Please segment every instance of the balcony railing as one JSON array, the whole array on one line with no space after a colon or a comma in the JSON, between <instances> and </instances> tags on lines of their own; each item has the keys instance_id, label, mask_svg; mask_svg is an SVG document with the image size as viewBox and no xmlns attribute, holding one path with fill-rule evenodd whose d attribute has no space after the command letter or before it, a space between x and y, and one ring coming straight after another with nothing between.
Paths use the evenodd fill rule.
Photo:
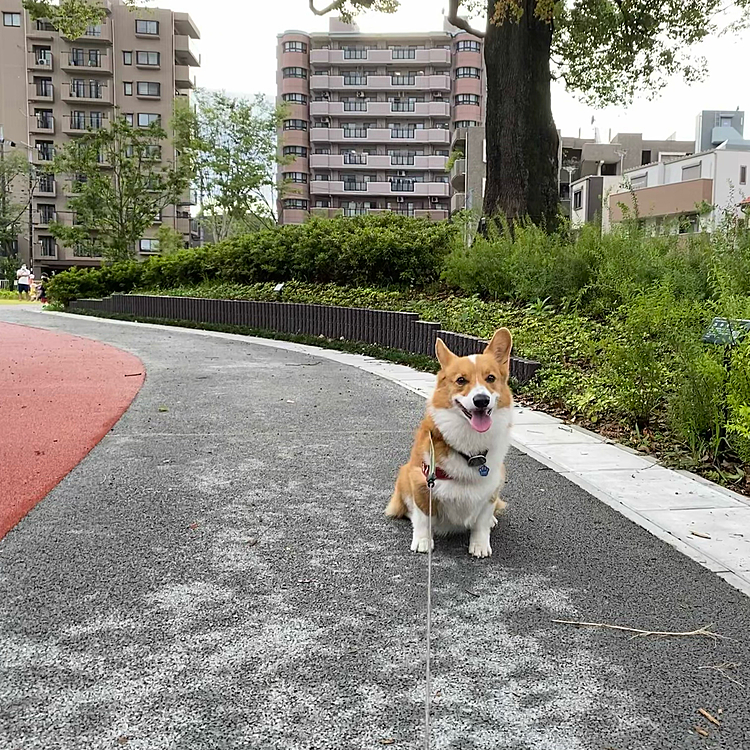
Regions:
<instances>
[{"instance_id":1,"label":"balcony railing","mask_svg":"<svg viewBox=\"0 0 750 750\"><path fill-rule=\"evenodd\" d=\"M351 164L366 165L368 162L366 154L344 154L343 163L346 164Z\"/></svg>"},{"instance_id":2,"label":"balcony railing","mask_svg":"<svg viewBox=\"0 0 750 750\"><path fill-rule=\"evenodd\" d=\"M416 76L391 76L391 81L392 85L399 86L403 85L407 86L416 85Z\"/></svg>"},{"instance_id":3,"label":"balcony railing","mask_svg":"<svg viewBox=\"0 0 750 750\"><path fill-rule=\"evenodd\" d=\"M104 87L94 86L74 86L70 85L70 98L103 99Z\"/></svg>"},{"instance_id":4,"label":"balcony railing","mask_svg":"<svg viewBox=\"0 0 750 750\"><path fill-rule=\"evenodd\" d=\"M56 243L52 242L42 242L40 246L39 257L48 258L56 258L57 256L58 247Z\"/></svg>"},{"instance_id":5,"label":"balcony railing","mask_svg":"<svg viewBox=\"0 0 750 750\"><path fill-rule=\"evenodd\" d=\"M351 75L345 75L343 78L343 85L348 85L367 86L367 76Z\"/></svg>"},{"instance_id":6,"label":"balcony railing","mask_svg":"<svg viewBox=\"0 0 750 750\"><path fill-rule=\"evenodd\" d=\"M359 207L353 208L349 207L343 209L343 215L347 217L351 217L365 215L367 214L369 209L363 207Z\"/></svg>"},{"instance_id":7,"label":"balcony railing","mask_svg":"<svg viewBox=\"0 0 750 750\"><path fill-rule=\"evenodd\" d=\"M44 116L36 116L36 129L42 131L47 131L52 132L54 129L54 117L51 115Z\"/></svg>"},{"instance_id":8,"label":"balcony railing","mask_svg":"<svg viewBox=\"0 0 750 750\"><path fill-rule=\"evenodd\" d=\"M354 102L344 101L343 104L343 111L367 111L368 107L366 101L352 101Z\"/></svg>"},{"instance_id":9,"label":"balcony railing","mask_svg":"<svg viewBox=\"0 0 750 750\"><path fill-rule=\"evenodd\" d=\"M343 131L343 136L346 138L367 138L367 129L358 128L354 129L346 129L346 127Z\"/></svg>"},{"instance_id":10,"label":"balcony railing","mask_svg":"<svg viewBox=\"0 0 750 750\"><path fill-rule=\"evenodd\" d=\"M85 130L89 128L96 130L102 128L104 124L104 118L96 117L71 117L70 122L70 129L75 130Z\"/></svg>"},{"instance_id":11,"label":"balcony railing","mask_svg":"<svg viewBox=\"0 0 750 750\"><path fill-rule=\"evenodd\" d=\"M414 181L410 180L391 180L391 192L414 192Z\"/></svg>"},{"instance_id":12,"label":"balcony railing","mask_svg":"<svg viewBox=\"0 0 750 750\"><path fill-rule=\"evenodd\" d=\"M343 59L367 59L367 49L343 49Z\"/></svg>"},{"instance_id":13,"label":"balcony railing","mask_svg":"<svg viewBox=\"0 0 750 750\"><path fill-rule=\"evenodd\" d=\"M36 96L41 97L52 97L54 89L52 83L37 83L35 88L36 92Z\"/></svg>"},{"instance_id":14,"label":"balcony railing","mask_svg":"<svg viewBox=\"0 0 750 750\"><path fill-rule=\"evenodd\" d=\"M393 209L389 209L394 213L399 215L414 217L414 208L405 207L405 208L400 207Z\"/></svg>"},{"instance_id":15,"label":"balcony railing","mask_svg":"<svg viewBox=\"0 0 750 750\"><path fill-rule=\"evenodd\" d=\"M368 183L364 182L355 182L351 181L347 182L345 181L343 184L343 189L346 191L366 191L367 189Z\"/></svg>"},{"instance_id":16,"label":"balcony railing","mask_svg":"<svg viewBox=\"0 0 750 750\"><path fill-rule=\"evenodd\" d=\"M93 57L83 57L71 55L68 60L68 64L73 67L79 68L101 68L103 57L100 55Z\"/></svg>"},{"instance_id":17,"label":"balcony railing","mask_svg":"<svg viewBox=\"0 0 750 750\"><path fill-rule=\"evenodd\" d=\"M77 245L73 249L73 257L82 257L96 258L101 257L101 251L94 247Z\"/></svg>"},{"instance_id":18,"label":"balcony railing","mask_svg":"<svg viewBox=\"0 0 750 750\"><path fill-rule=\"evenodd\" d=\"M391 155L391 165L415 165L415 157L412 155Z\"/></svg>"},{"instance_id":19,"label":"balcony railing","mask_svg":"<svg viewBox=\"0 0 750 750\"><path fill-rule=\"evenodd\" d=\"M390 131L391 138L415 138L415 129L404 129L392 128Z\"/></svg>"},{"instance_id":20,"label":"balcony railing","mask_svg":"<svg viewBox=\"0 0 750 750\"><path fill-rule=\"evenodd\" d=\"M415 112L415 102L391 102L391 111L396 112Z\"/></svg>"}]
</instances>

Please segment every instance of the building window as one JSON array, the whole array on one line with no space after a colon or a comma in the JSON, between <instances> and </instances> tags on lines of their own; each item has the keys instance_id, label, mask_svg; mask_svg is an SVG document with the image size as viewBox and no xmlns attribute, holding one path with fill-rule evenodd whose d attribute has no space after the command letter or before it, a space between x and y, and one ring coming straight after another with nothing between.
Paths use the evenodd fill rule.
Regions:
<instances>
[{"instance_id":1,"label":"building window","mask_svg":"<svg viewBox=\"0 0 750 750\"><path fill-rule=\"evenodd\" d=\"M139 249L141 253L159 253L159 241L156 239L145 238L139 240Z\"/></svg>"},{"instance_id":2,"label":"building window","mask_svg":"<svg viewBox=\"0 0 750 750\"><path fill-rule=\"evenodd\" d=\"M739 184L741 185L745 185L747 180L747 166L744 165L740 166Z\"/></svg>"},{"instance_id":3,"label":"building window","mask_svg":"<svg viewBox=\"0 0 750 750\"><path fill-rule=\"evenodd\" d=\"M135 20L135 33L139 35L147 35L158 36L159 32L159 22L152 20Z\"/></svg>"},{"instance_id":4,"label":"building window","mask_svg":"<svg viewBox=\"0 0 750 750\"><path fill-rule=\"evenodd\" d=\"M289 119L283 121L283 130L299 130L306 131L308 126L306 120L296 119Z\"/></svg>"},{"instance_id":5,"label":"building window","mask_svg":"<svg viewBox=\"0 0 750 750\"><path fill-rule=\"evenodd\" d=\"M3 25L9 27L21 27L21 14L12 12L3 12Z\"/></svg>"},{"instance_id":6,"label":"building window","mask_svg":"<svg viewBox=\"0 0 750 750\"><path fill-rule=\"evenodd\" d=\"M161 160L161 146L157 144L145 144L143 154L144 158L152 160Z\"/></svg>"},{"instance_id":7,"label":"building window","mask_svg":"<svg viewBox=\"0 0 750 750\"><path fill-rule=\"evenodd\" d=\"M132 65L132 51L123 51L123 64L126 65Z\"/></svg>"},{"instance_id":8,"label":"building window","mask_svg":"<svg viewBox=\"0 0 750 750\"><path fill-rule=\"evenodd\" d=\"M315 207L318 208L329 208L330 206L330 199L326 198L324 199L316 199L315 203Z\"/></svg>"},{"instance_id":9,"label":"building window","mask_svg":"<svg viewBox=\"0 0 750 750\"><path fill-rule=\"evenodd\" d=\"M367 59L368 54L367 52L367 48L345 47L343 49L343 59Z\"/></svg>"},{"instance_id":10,"label":"building window","mask_svg":"<svg viewBox=\"0 0 750 750\"><path fill-rule=\"evenodd\" d=\"M37 204L37 208L39 217L39 224L49 224L55 221L56 208L55 204Z\"/></svg>"},{"instance_id":11,"label":"building window","mask_svg":"<svg viewBox=\"0 0 750 750\"><path fill-rule=\"evenodd\" d=\"M582 188L573 192L573 206L574 210L580 210L582 207Z\"/></svg>"},{"instance_id":12,"label":"building window","mask_svg":"<svg viewBox=\"0 0 750 750\"><path fill-rule=\"evenodd\" d=\"M289 209L294 209L307 210L308 201L304 199L284 199L283 204L284 208Z\"/></svg>"},{"instance_id":13,"label":"building window","mask_svg":"<svg viewBox=\"0 0 750 750\"><path fill-rule=\"evenodd\" d=\"M159 82L143 81L137 81L137 95L141 96L160 97L161 85Z\"/></svg>"},{"instance_id":14,"label":"building window","mask_svg":"<svg viewBox=\"0 0 750 750\"><path fill-rule=\"evenodd\" d=\"M153 123L160 123L160 115L155 113L138 113L138 127L147 127Z\"/></svg>"},{"instance_id":15,"label":"building window","mask_svg":"<svg viewBox=\"0 0 750 750\"><path fill-rule=\"evenodd\" d=\"M652 154L651 150L643 150L641 153L641 165L645 165L651 163L652 159Z\"/></svg>"},{"instance_id":16,"label":"building window","mask_svg":"<svg viewBox=\"0 0 750 750\"><path fill-rule=\"evenodd\" d=\"M124 95L127 96L132 96L133 92L133 83L131 82L125 82L123 83L124 89Z\"/></svg>"},{"instance_id":17,"label":"building window","mask_svg":"<svg viewBox=\"0 0 750 750\"><path fill-rule=\"evenodd\" d=\"M296 93L287 93L282 96L283 101L292 103L296 103L305 105L308 101L306 94Z\"/></svg>"},{"instance_id":18,"label":"building window","mask_svg":"<svg viewBox=\"0 0 750 750\"><path fill-rule=\"evenodd\" d=\"M681 181L687 181L700 178L701 176L701 162L688 166L682 168L682 176Z\"/></svg>"},{"instance_id":19,"label":"building window","mask_svg":"<svg viewBox=\"0 0 750 750\"><path fill-rule=\"evenodd\" d=\"M38 179L37 190L44 193L53 193L55 189L54 186L54 174L43 172L38 172L37 179Z\"/></svg>"},{"instance_id":20,"label":"building window","mask_svg":"<svg viewBox=\"0 0 750 750\"><path fill-rule=\"evenodd\" d=\"M35 143L35 147L39 154L39 159L42 161L52 161L54 153L53 148L53 141L45 141L37 140Z\"/></svg>"},{"instance_id":21,"label":"building window","mask_svg":"<svg viewBox=\"0 0 750 750\"><path fill-rule=\"evenodd\" d=\"M689 234L699 232L699 218L697 214L688 214L680 217L679 222L679 234Z\"/></svg>"},{"instance_id":22,"label":"building window","mask_svg":"<svg viewBox=\"0 0 750 750\"><path fill-rule=\"evenodd\" d=\"M94 37L101 37L102 33L102 24L92 24L87 27L84 35Z\"/></svg>"},{"instance_id":23,"label":"building window","mask_svg":"<svg viewBox=\"0 0 750 750\"><path fill-rule=\"evenodd\" d=\"M464 120L454 122L454 126L456 129L461 128L465 128L474 127L479 125L479 121Z\"/></svg>"},{"instance_id":24,"label":"building window","mask_svg":"<svg viewBox=\"0 0 750 750\"><path fill-rule=\"evenodd\" d=\"M480 52L481 50L479 42L472 40L463 40L456 43L456 52Z\"/></svg>"},{"instance_id":25,"label":"building window","mask_svg":"<svg viewBox=\"0 0 750 750\"><path fill-rule=\"evenodd\" d=\"M733 120L732 116L720 116L720 127L725 128L732 128L732 120Z\"/></svg>"},{"instance_id":26,"label":"building window","mask_svg":"<svg viewBox=\"0 0 750 750\"><path fill-rule=\"evenodd\" d=\"M305 158L307 157L308 151L306 147L302 146L283 146L283 155L287 156L290 155Z\"/></svg>"},{"instance_id":27,"label":"building window","mask_svg":"<svg viewBox=\"0 0 750 750\"><path fill-rule=\"evenodd\" d=\"M73 79L70 84L70 97L80 98L101 99L103 94L103 86L100 81L79 79Z\"/></svg>"},{"instance_id":28,"label":"building window","mask_svg":"<svg viewBox=\"0 0 750 750\"><path fill-rule=\"evenodd\" d=\"M303 42L295 41L288 41L283 44L283 52L292 52L307 53L307 44Z\"/></svg>"},{"instance_id":29,"label":"building window","mask_svg":"<svg viewBox=\"0 0 750 750\"><path fill-rule=\"evenodd\" d=\"M479 105L480 103L478 95L474 94L465 93L456 95L455 100L455 105Z\"/></svg>"},{"instance_id":30,"label":"building window","mask_svg":"<svg viewBox=\"0 0 750 750\"><path fill-rule=\"evenodd\" d=\"M329 147L316 147L314 151L314 154L319 155L330 155L331 152Z\"/></svg>"},{"instance_id":31,"label":"building window","mask_svg":"<svg viewBox=\"0 0 750 750\"><path fill-rule=\"evenodd\" d=\"M288 181L295 183L307 183L307 174L302 172L287 172L283 174L283 178Z\"/></svg>"},{"instance_id":32,"label":"building window","mask_svg":"<svg viewBox=\"0 0 750 750\"><path fill-rule=\"evenodd\" d=\"M302 67L286 67L282 69L283 78L296 78L307 79L307 69Z\"/></svg>"},{"instance_id":33,"label":"building window","mask_svg":"<svg viewBox=\"0 0 750 750\"><path fill-rule=\"evenodd\" d=\"M160 67L160 53L157 51L136 51L136 64L140 66L156 67Z\"/></svg>"},{"instance_id":34,"label":"building window","mask_svg":"<svg viewBox=\"0 0 750 750\"><path fill-rule=\"evenodd\" d=\"M56 257L56 245L54 237L47 236L43 236L39 238L41 250L39 254L43 257Z\"/></svg>"},{"instance_id":35,"label":"building window","mask_svg":"<svg viewBox=\"0 0 750 750\"><path fill-rule=\"evenodd\" d=\"M480 78L481 72L479 68L471 67L457 67L456 70L455 76L457 79L464 78Z\"/></svg>"},{"instance_id":36,"label":"building window","mask_svg":"<svg viewBox=\"0 0 750 750\"><path fill-rule=\"evenodd\" d=\"M43 77L35 77L34 82L37 96L52 97L53 93L53 86L51 78Z\"/></svg>"},{"instance_id":37,"label":"building window","mask_svg":"<svg viewBox=\"0 0 750 750\"><path fill-rule=\"evenodd\" d=\"M415 59L416 55L416 49L412 48L392 48L392 59Z\"/></svg>"}]
</instances>

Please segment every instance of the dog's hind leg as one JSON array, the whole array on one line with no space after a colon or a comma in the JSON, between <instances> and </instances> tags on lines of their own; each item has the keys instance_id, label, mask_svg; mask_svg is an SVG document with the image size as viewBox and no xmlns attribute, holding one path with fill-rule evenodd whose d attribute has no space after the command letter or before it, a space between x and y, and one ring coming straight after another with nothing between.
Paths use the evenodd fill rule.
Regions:
<instances>
[{"instance_id":1,"label":"dog's hind leg","mask_svg":"<svg viewBox=\"0 0 750 750\"><path fill-rule=\"evenodd\" d=\"M394 518L404 518L408 513L408 508L404 501L404 491L408 491L409 485L407 467L401 467L396 483L393 494L385 510L385 515Z\"/></svg>"}]
</instances>

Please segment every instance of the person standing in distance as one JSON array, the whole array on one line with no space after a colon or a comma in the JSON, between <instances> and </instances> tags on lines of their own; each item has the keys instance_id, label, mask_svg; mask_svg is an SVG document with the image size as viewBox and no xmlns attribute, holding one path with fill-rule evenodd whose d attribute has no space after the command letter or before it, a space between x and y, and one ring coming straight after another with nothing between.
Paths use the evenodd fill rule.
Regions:
<instances>
[{"instance_id":1,"label":"person standing in distance","mask_svg":"<svg viewBox=\"0 0 750 750\"><path fill-rule=\"evenodd\" d=\"M26 294L26 301L30 300L31 281L33 276L31 272L24 263L17 271L17 283L19 298L19 300L23 300L23 295Z\"/></svg>"}]
</instances>

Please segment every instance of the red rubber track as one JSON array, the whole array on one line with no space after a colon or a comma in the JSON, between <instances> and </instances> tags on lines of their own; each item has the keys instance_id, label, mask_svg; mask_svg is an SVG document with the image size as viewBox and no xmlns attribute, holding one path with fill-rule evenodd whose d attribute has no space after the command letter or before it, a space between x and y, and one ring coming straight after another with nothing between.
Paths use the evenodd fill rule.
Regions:
<instances>
[{"instance_id":1,"label":"red rubber track","mask_svg":"<svg viewBox=\"0 0 750 750\"><path fill-rule=\"evenodd\" d=\"M144 382L145 368L136 356L99 342L31 327L0 323L0 539L79 463L113 426L128 407Z\"/></svg>"}]
</instances>

